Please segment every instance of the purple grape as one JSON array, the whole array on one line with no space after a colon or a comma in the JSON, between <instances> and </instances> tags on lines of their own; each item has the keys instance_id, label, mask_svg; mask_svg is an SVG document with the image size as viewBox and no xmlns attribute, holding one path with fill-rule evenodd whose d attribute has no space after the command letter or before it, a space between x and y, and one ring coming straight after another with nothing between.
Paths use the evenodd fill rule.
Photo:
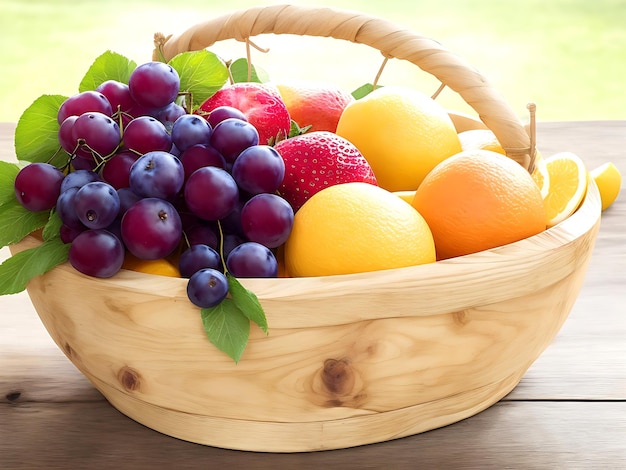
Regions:
<instances>
[{"instance_id":1,"label":"purple grape","mask_svg":"<svg viewBox=\"0 0 626 470\"><path fill-rule=\"evenodd\" d=\"M95 157L90 159L73 156L70 162L72 170L82 170L95 171L101 161L99 158Z\"/></svg>"},{"instance_id":2,"label":"purple grape","mask_svg":"<svg viewBox=\"0 0 626 470\"><path fill-rule=\"evenodd\" d=\"M105 182L98 181L85 184L79 189L73 197L73 202L77 217L87 228L94 229L102 229L110 225L117 216L120 208L120 200L115 188Z\"/></svg>"},{"instance_id":3,"label":"purple grape","mask_svg":"<svg viewBox=\"0 0 626 470\"><path fill-rule=\"evenodd\" d=\"M87 275L100 278L107 278L112 276L120 270L124 260L124 248L120 240L114 235L106 230L85 230L75 236L71 243L69 251L69 260L71 265L80 272Z\"/></svg>"},{"instance_id":4,"label":"purple grape","mask_svg":"<svg viewBox=\"0 0 626 470\"><path fill-rule=\"evenodd\" d=\"M157 111L154 116L157 119L164 125L167 130L171 133L174 122L180 117L187 114L185 108L175 102L172 102L165 107Z\"/></svg>"},{"instance_id":5,"label":"purple grape","mask_svg":"<svg viewBox=\"0 0 626 470\"><path fill-rule=\"evenodd\" d=\"M282 183L285 172L285 166L284 161L280 154L273 147L266 145L255 145L247 148L238 156L233 165L232 170L232 174L239 187L244 190L253 195L261 193L272 193L276 191Z\"/></svg>"},{"instance_id":6,"label":"purple grape","mask_svg":"<svg viewBox=\"0 0 626 470\"><path fill-rule=\"evenodd\" d=\"M208 145L212 134L212 129L208 121L196 115L186 114L177 119L174 123L171 134L172 141L179 150L183 152L192 146L197 144Z\"/></svg>"},{"instance_id":7,"label":"purple grape","mask_svg":"<svg viewBox=\"0 0 626 470\"><path fill-rule=\"evenodd\" d=\"M145 154L137 159L130 169L129 178L129 186L134 192L143 197L154 197L166 200L173 200L182 188L184 183L184 169L179 159L169 153L160 151L153 151Z\"/></svg>"},{"instance_id":8,"label":"purple grape","mask_svg":"<svg viewBox=\"0 0 626 470\"><path fill-rule=\"evenodd\" d=\"M119 189L130 185L129 179L130 169L139 156L129 151L120 151L107 160L102 168L101 173L103 180L112 185L114 188Z\"/></svg>"},{"instance_id":9,"label":"purple grape","mask_svg":"<svg viewBox=\"0 0 626 470\"><path fill-rule=\"evenodd\" d=\"M214 269L206 268L198 271L191 276L187 285L187 292L189 300L197 306L201 308L210 308L215 306L222 302L227 295L228 291L228 282L226 276L222 273Z\"/></svg>"},{"instance_id":10,"label":"purple grape","mask_svg":"<svg viewBox=\"0 0 626 470\"><path fill-rule=\"evenodd\" d=\"M125 187L117 189L118 196L120 200L120 205L119 214L122 215L135 203L141 199L142 197L133 192L129 187Z\"/></svg>"},{"instance_id":11,"label":"purple grape","mask_svg":"<svg viewBox=\"0 0 626 470\"><path fill-rule=\"evenodd\" d=\"M72 130L74 122L78 119L78 116L74 115L65 119L61 124L58 133L58 139L61 146L69 155L73 155L77 149L77 144L76 139L73 138L72 134Z\"/></svg>"},{"instance_id":12,"label":"purple grape","mask_svg":"<svg viewBox=\"0 0 626 470\"><path fill-rule=\"evenodd\" d=\"M221 219L234 209L239 198L239 193L237 185L233 178L226 170L215 167L203 167L191 174L185 185L184 192L184 196L187 206L191 212L201 219L212 221Z\"/></svg>"},{"instance_id":13,"label":"purple grape","mask_svg":"<svg viewBox=\"0 0 626 470\"><path fill-rule=\"evenodd\" d=\"M14 191L17 199L22 206L28 210L35 212L52 209L55 205L61 191L61 186L65 175L53 165L46 163L35 162L29 164L21 169L16 176L14 184Z\"/></svg>"},{"instance_id":14,"label":"purple grape","mask_svg":"<svg viewBox=\"0 0 626 470\"><path fill-rule=\"evenodd\" d=\"M179 270L182 277L186 278L190 278L193 274L201 269L210 268L217 270L222 271L221 259L217 251L213 248L207 245L201 244L197 244L191 246L182 252L179 258Z\"/></svg>"},{"instance_id":15,"label":"purple grape","mask_svg":"<svg viewBox=\"0 0 626 470\"><path fill-rule=\"evenodd\" d=\"M275 248L285 243L291 232L294 219L294 212L292 206L284 199L277 195L269 193L263 193L252 197L243 207L241 211L241 221L243 233L250 241L254 241L264 245L270 248Z\"/></svg>"},{"instance_id":16,"label":"purple grape","mask_svg":"<svg viewBox=\"0 0 626 470\"><path fill-rule=\"evenodd\" d=\"M151 116L141 116L130 121L124 130L123 139L124 147L140 155L153 151L169 151L172 146L172 142L171 137L163 123Z\"/></svg>"},{"instance_id":17,"label":"purple grape","mask_svg":"<svg viewBox=\"0 0 626 470\"><path fill-rule=\"evenodd\" d=\"M185 172L185 181L197 169L208 166L213 166L225 169L226 163L223 157L219 152L209 145L204 145L198 144L187 148L179 157L183 165Z\"/></svg>"},{"instance_id":18,"label":"purple grape","mask_svg":"<svg viewBox=\"0 0 626 470\"><path fill-rule=\"evenodd\" d=\"M64 192L71 188L79 188L83 186L88 183L96 181L101 181L99 174L91 170L75 170L75 171L68 173L63 180L61 184L61 192Z\"/></svg>"},{"instance_id":19,"label":"purple grape","mask_svg":"<svg viewBox=\"0 0 626 470\"><path fill-rule=\"evenodd\" d=\"M74 203L74 198L80 187L71 187L66 190L61 192L56 203L56 210L57 214L63 223L65 225L69 228L76 230L84 229L86 228L78 216Z\"/></svg>"},{"instance_id":20,"label":"purple grape","mask_svg":"<svg viewBox=\"0 0 626 470\"><path fill-rule=\"evenodd\" d=\"M234 118L239 119L243 121L248 121L247 117L242 111L237 108L230 106L218 106L210 112L208 116L205 117L213 129L218 123L224 120L230 118Z\"/></svg>"},{"instance_id":21,"label":"purple grape","mask_svg":"<svg viewBox=\"0 0 626 470\"><path fill-rule=\"evenodd\" d=\"M202 244L207 245L214 249L218 249L218 238L215 230L211 227L205 224L195 224L188 228L185 232L186 238L188 242L191 246L198 244Z\"/></svg>"},{"instance_id":22,"label":"purple grape","mask_svg":"<svg viewBox=\"0 0 626 470\"><path fill-rule=\"evenodd\" d=\"M121 140L119 125L110 117L100 112L90 112L80 115L72 125L72 138L77 143L78 147L75 153L80 157L87 158L91 158L95 155L99 157L107 156L113 153L120 144Z\"/></svg>"},{"instance_id":23,"label":"purple grape","mask_svg":"<svg viewBox=\"0 0 626 470\"><path fill-rule=\"evenodd\" d=\"M163 108L175 100L178 94L180 86L180 79L176 70L169 65L158 61L154 61L140 65L134 69L129 78L129 86L131 95L136 102L140 105L149 108L158 109Z\"/></svg>"},{"instance_id":24,"label":"purple grape","mask_svg":"<svg viewBox=\"0 0 626 470\"><path fill-rule=\"evenodd\" d=\"M226 263L228 271L234 276L242 278L257 277L266 278L277 277L278 273L278 266L276 258L270 249L263 245L252 241L248 241L240 244L229 253Z\"/></svg>"},{"instance_id":25,"label":"purple grape","mask_svg":"<svg viewBox=\"0 0 626 470\"><path fill-rule=\"evenodd\" d=\"M224 234L223 241L221 248L221 251L223 259L227 259L230 253L237 247L247 241L243 237L236 234L230 233L226 233L228 234Z\"/></svg>"},{"instance_id":26,"label":"purple grape","mask_svg":"<svg viewBox=\"0 0 626 470\"><path fill-rule=\"evenodd\" d=\"M88 112L99 112L110 117L112 114L112 108L110 103L106 97L100 92L90 90L76 94L66 99L61 105L57 114L57 120L60 125L68 116L79 116Z\"/></svg>"},{"instance_id":27,"label":"purple grape","mask_svg":"<svg viewBox=\"0 0 626 470\"><path fill-rule=\"evenodd\" d=\"M88 229L83 226L79 228L72 228L67 226L67 225L62 224L59 230L59 236L62 242L66 244L71 242L81 233Z\"/></svg>"},{"instance_id":28,"label":"purple grape","mask_svg":"<svg viewBox=\"0 0 626 470\"><path fill-rule=\"evenodd\" d=\"M182 236L182 224L179 214L171 203L157 198L144 198L135 203L126 211L121 220L121 226L122 240L131 253L138 258L147 260L163 258L171 254L178 245Z\"/></svg>"},{"instance_id":29,"label":"purple grape","mask_svg":"<svg viewBox=\"0 0 626 470\"><path fill-rule=\"evenodd\" d=\"M216 125L213 129L210 142L211 146L223 155L227 162L233 163L240 153L247 148L259 144L259 136L258 132L254 126L248 122L235 118L227 118Z\"/></svg>"},{"instance_id":30,"label":"purple grape","mask_svg":"<svg viewBox=\"0 0 626 470\"><path fill-rule=\"evenodd\" d=\"M96 91L102 93L108 100L111 106L113 115L117 113L124 113L129 111L135 104L135 102L132 97L128 85L116 80L107 80L99 85L96 89Z\"/></svg>"}]
</instances>

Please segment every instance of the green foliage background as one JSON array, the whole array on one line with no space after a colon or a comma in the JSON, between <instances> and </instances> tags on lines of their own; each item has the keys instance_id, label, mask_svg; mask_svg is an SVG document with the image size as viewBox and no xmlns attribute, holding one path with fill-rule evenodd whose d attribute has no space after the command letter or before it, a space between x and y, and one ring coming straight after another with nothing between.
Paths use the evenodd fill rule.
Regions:
<instances>
[{"instance_id":1,"label":"green foliage background","mask_svg":"<svg viewBox=\"0 0 626 470\"><path fill-rule=\"evenodd\" d=\"M526 103L537 102L539 120L559 120L626 119L626 94L624 90L626 69L626 0L506 0L405 0L380 2L376 0L339 0L299 1L294 4L316 4L356 10L385 18L437 40L469 61L489 78L521 117L526 117ZM69 95L77 91L79 82L94 59L109 48L140 63L151 60L153 34L158 31L166 34L177 33L200 21L237 9L283 2L236 0L230 2L146 0L0 0L0 63L0 121L16 121L23 110L36 98L44 93ZM373 79L382 60L380 53L366 47L332 40L301 38L287 40L283 37L267 36L256 40L261 46L270 47L270 54L253 53L253 61L267 69L272 78L313 78L335 81L350 91ZM409 64L391 61L380 80L384 84L405 84L415 86L430 94L438 87L430 77ZM226 58L241 58L246 52L241 43L226 41L210 49ZM470 110L452 92L446 91L439 98L446 106L464 111Z\"/></svg>"}]
</instances>

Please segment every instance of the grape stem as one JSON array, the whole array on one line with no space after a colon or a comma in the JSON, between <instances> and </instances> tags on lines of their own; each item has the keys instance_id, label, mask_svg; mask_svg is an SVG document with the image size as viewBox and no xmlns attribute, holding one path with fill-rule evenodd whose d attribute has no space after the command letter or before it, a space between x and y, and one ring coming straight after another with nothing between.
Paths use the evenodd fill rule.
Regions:
<instances>
[{"instance_id":1,"label":"grape stem","mask_svg":"<svg viewBox=\"0 0 626 470\"><path fill-rule=\"evenodd\" d=\"M219 233L220 238L219 243L219 253L222 264L224 270L224 274L226 275L228 274L228 270L226 265L226 261L224 257L224 236L222 227L221 222L220 220L217 220L217 222Z\"/></svg>"}]
</instances>

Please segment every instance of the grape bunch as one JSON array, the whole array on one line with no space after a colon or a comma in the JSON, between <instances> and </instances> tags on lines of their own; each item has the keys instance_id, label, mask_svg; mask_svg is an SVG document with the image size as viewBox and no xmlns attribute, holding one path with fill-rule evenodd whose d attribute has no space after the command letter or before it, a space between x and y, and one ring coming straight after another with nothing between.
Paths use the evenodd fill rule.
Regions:
<instances>
[{"instance_id":1,"label":"grape bunch","mask_svg":"<svg viewBox=\"0 0 626 470\"><path fill-rule=\"evenodd\" d=\"M182 277L188 278L187 295L195 305L205 309L219 304L228 294L227 272L236 277L276 277L278 273L276 251L288 238L293 224L294 212L290 204L276 193L286 172L283 158L272 146L260 144L257 130L238 109L223 105L205 116L189 112L177 102L180 92L180 79L175 69L163 62L149 62L139 66L131 73L128 84L109 79L92 91L84 91L65 99L57 112L59 145L68 157L66 166L58 168L48 163L31 163L20 170L15 181L16 198L30 211L55 211L61 221L60 238L69 245L69 263L83 274L103 278L115 275L122 268L127 255L146 260L167 259L176 261Z\"/></svg>"}]
</instances>

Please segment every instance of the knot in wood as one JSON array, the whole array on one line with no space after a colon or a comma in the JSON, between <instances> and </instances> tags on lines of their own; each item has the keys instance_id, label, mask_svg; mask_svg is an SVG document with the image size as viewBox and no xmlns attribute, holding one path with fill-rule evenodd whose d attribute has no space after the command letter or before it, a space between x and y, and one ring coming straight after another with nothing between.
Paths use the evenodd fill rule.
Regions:
<instances>
[{"instance_id":1,"label":"knot in wood","mask_svg":"<svg viewBox=\"0 0 626 470\"><path fill-rule=\"evenodd\" d=\"M135 370L127 366L123 366L118 373L118 379L124 389L128 391L135 391L139 389L141 384L141 375Z\"/></svg>"},{"instance_id":2,"label":"knot in wood","mask_svg":"<svg viewBox=\"0 0 626 470\"><path fill-rule=\"evenodd\" d=\"M322 381L326 389L334 395L347 395L351 393L355 384L355 375L353 370L348 361L344 359L327 359L324 363L324 367L321 374Z\"/></svg>"}]
</instances>

